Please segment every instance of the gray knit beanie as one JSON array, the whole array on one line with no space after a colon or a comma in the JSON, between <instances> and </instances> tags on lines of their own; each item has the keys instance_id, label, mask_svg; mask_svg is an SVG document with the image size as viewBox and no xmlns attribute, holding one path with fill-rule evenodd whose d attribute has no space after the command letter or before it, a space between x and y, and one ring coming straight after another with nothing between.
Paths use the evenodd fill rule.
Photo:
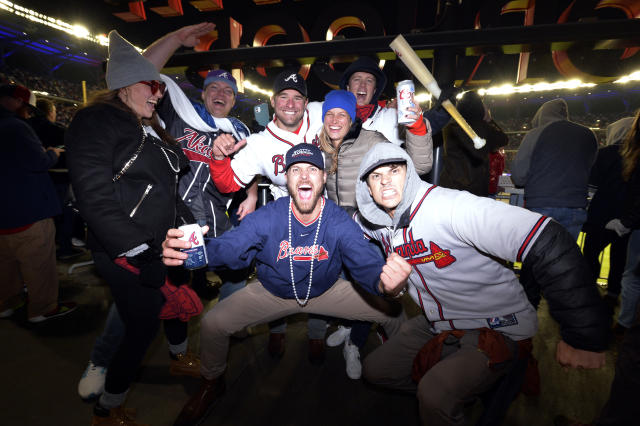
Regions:
<instances>
[{"instance_id":1,"label":"gray knit beanie","mask_svg":"<svg viewBox=\"0 0 640 426\"><path fill-rule=\"evenodd\" d=\"M152 80L161 81L161 77L155 66L138 52L133 45L123 38L116 30L112 30L108 35L109 41L109 55L106 72L106 82L109 90L113 90L134 84L140 81L148 81Z\"/></svg>"}]
</instances>

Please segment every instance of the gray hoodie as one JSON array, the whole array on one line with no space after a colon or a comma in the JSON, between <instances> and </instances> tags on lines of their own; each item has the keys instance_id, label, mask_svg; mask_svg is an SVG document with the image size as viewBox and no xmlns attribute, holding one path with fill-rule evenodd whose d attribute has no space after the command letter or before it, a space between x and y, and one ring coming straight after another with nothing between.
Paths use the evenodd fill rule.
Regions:
<instances>
[{"instance_id":1,"label":"gray hoodie","mask_svg":"<svg viewBox=\"0 0 640 426\"><path fill-rule=\"evenodd\" d=\"M568 120L567 103L562 99L554 99L543 104L535 115L532 121L534 128L525 136L511 165L511 179L516 186L524 187L524 195L527 208L559 207L573 208L584 208L587 204L587 192L589 172L594 162L597 149L597 141L592 131L586 127Z\"/></svg>"},{"instance_id":2,"label":"gray hoodie","mask_svg":"<svg viewBox=\"0 0 640 426\"><path fill-rule=\"evenodd\" d=\"M475 196L467 192L435 186L420 180L407 153L402 149L391 144L377 144L363 158L357 183L356 194L360 214L356 218L366 235L381 243L386 255L396 252L413 266L409 279L409 294L423 310L434 332L455 329L473 329L489 327L505 334L516 341L533 336L537 328L537 315L513 271L497 260L522 261L550 220L536 213L483 197ZM375 166L404 160L408 165L402 201L397 207L393 218L375 203L363 178L366 172Z\"/></svg>"},{"instance_id":3,"label":"gray hoodie","mask_svg":"<svg viewBox=\"0 0 640 426\"><path fill-rule=\"evenodd\" d=\"M422 181L415 170L414 164L406 151L398 146L391 144L378 144L368 151L362 160L356 184L356 199L360 213L372 224L385 227L397 227L399 223L405 223L409 212L412 203L420 188L427 186L426 182ZM372 165L381 161L388 163L387 159L403 159L407 165L407 172L404 190L403 199L396 210L393 220L386 211L375 203L370 195L367 183L363 178L364 172L369 169Z\"/></svg>"}]
</instances>

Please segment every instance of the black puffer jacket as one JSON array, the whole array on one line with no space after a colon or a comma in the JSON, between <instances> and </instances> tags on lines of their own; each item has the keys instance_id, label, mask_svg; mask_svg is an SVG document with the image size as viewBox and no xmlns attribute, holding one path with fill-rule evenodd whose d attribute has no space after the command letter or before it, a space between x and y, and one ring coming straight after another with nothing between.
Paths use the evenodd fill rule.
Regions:
<instances>
[{"instance_id":1,"label":"black puffer jacket","mask_svg":"<svg viewBox=\"0 0 640 426\"><path fill-rule=\"evenodd\" d=\"M537 307L541 291L547 301L551 315L560 325L562 339L574 348L591 351L603 351L607 347L611 319L593 281L589 268L577 245L568 232L558 223L551 221L545 228L532 246L523 263L520 279L532 304Z\"/></svg>"},{"instance_id":2,"label":"black puffer jacket","mask_svg":"<svg viewBox=\"0 0 640 426\"><path fill-rule=\"evenodd\" d=\"M177 170L187 166L188 161L178 145L170 146L149 134L143 137L143 130L137 119L130 113L109 104L98 104L79 110L66 133L67 160L73 188L79 209L90 230L90 246L92 250L103 251L113 258L145 243L158 252L168 229L175 225ZM137 157L117 181L113 182L114 177L134 155L145 138L144 143Z\"/></svg>"}]
</instances>

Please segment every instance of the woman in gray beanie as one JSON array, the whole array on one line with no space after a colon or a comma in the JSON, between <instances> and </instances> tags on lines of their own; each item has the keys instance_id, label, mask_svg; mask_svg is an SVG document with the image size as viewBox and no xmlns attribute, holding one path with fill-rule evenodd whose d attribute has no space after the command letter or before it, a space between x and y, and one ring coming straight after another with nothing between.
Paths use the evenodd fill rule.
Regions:
<instances>
[{"instance_id":1,"label":"woman in gray beanie","mask_svg":"<svg viewBox=\"0 0 640 426\"><path fill-rule=\"evenodd\" d=\"M66 134L67 160L78 207L89 228L88 244L99 272L109 285L118 312L125 326L124 336L108 366L104 391L94 409L93 425L137 425L122 406L130 385L149 346L156 334L165 300L161 287L165 286L166 269L160 259L161 244L168 229L175 226L176 215L187 214L177 203L176 186L178 172L189 164L180 147L160 126L155 114L155 106L164 93L164 85L156 68L116 32L109 33L109 56L106 73L107 91L97 94L90 104L77 112Z\"/></svg>"}]
</instances>

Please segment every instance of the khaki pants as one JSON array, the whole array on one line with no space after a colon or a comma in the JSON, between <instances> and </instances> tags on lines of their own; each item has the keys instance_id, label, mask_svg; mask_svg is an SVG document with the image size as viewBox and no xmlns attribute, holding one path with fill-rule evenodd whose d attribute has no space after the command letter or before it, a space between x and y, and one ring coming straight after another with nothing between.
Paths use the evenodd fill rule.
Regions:
<instances>
[{"instance_id":1,"label":"khaki pants","mask_svg":"<svg viewBox=\"0 0 640 426\"><path fill-rule=\"evenodd\" d=\"M201 370L203 377L210 380L223 374L226 365L230 335L246 327L267 322L296 313L312 313L348 319L363 320L382 324L390 336L396 333L405 318L404 314L399 308L397 314L392 313L393 307L383 298L358 290L348 281L340 279L321 296L310 299L304 307L299 306L295 299L285 299L275 296L268 291L256 280L219 303L204 316L201 325Z\"/></svg>"},{"instance_id":2,"label":"khaki pants","mask_svg":"<svg viewBox=\"0 0 640 426\"><path fill-rule=\"evenodd\" d=\"M468 330L463 337L452 342L444 342L441 360L428 371L417 385L411 377L414 358L425 343L435 335L429 331L429 325L423 315L419 315L403 323L399 332L365 358L363 364L363 377L371 383L390 388L415 393L418 399L421 420L423 425L465 425L464 408L466 402L490 389L507 371L507 364L488 368L488 357L478 349L478 330ZM505 336L508 343L515 350L515 343Z\"/></svg>"},{"instance_id":3,"label":"khaki pants","mask_svg":"<svg viewBox=\"0 0 640 426\"><path fill-rule=\"evenodd\" d=\"M19 303L23 293L23 284L27 287L29 297L28 310L28 317L32 318L47 313L56 308L58 293L58 275L56 263L55 238L55 228L53 219L47 218L37 222L27 229L21 232L0 236L0 312L8 309Z\"/></svg>"}]
</instances>

